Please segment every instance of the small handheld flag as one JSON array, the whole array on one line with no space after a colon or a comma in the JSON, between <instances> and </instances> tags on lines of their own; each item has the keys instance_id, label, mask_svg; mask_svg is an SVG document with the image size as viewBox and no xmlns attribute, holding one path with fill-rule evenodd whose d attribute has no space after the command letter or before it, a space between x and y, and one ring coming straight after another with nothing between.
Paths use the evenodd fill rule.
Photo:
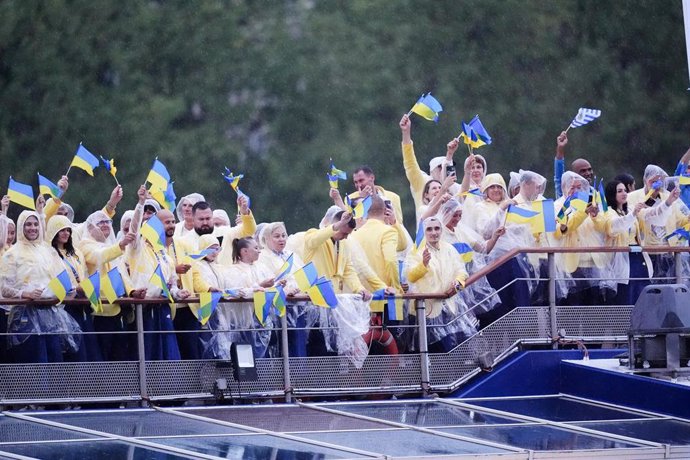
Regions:
<instances>
[{"instance_id":1,"label":"small handheld flag","mask_svg":"<svg viewBox=\"0 0 690 460\"><path fill-rule=\"evenodd\" d=\"M208 321L216 309L221 296L221 292L204 292L199 294L200 303L200 307L197 313L199 322L204 326Z\"/></svg>"},{"instance_id":2,"label":"small handheld flag","mask_svg":"<svg viewBox=\"0 0 690 460\"><path fill-rule=\"evenodd\" d=\"M79 168L83 170L88 174L93 177L93 170L99 166L99 160L87 149L80 143L73 159L66 174L67 176L72 166Z\"/></svg>"},{"instance_id":3,"label":"small handheld flag","mask_svg":"<svg viewBox=\"0 0 690 460\"><path fill-rule=\"evenodd\" d=\"M38 173L39 194L44 195L48 195L55 199L60 198L63 192L57 185L45 177Z\"/></svg>"},{"instance_id":4,"label":"small handheld flag","mask_svg":"<svg viewBox=\"0 0 690 460\"><path fill-rule=\"evenodd\" d=\"M31 186L15 181L10 175L8 189L8 194L10 201L18 204L24 207L36 211L33 192L33 190Z\"/></svg>"},{"instance_id":5,"label":"small handheld flag","mask_svg":"<svg viewBox=\"0 0 690 460\"><path fill-rule=\"evenodd\" d=\"M160 205L171 212L174 212L176 205L176 196L173 187L174 182L170 182L167 186L167 189L164 191L153 186L151 188L149 191L151 194L152 198L156 200Z\"/></svg>"},{"instance_id":6,"label":"small handheld flag","mask_svg":"<svg viewBox=\"0 0 690 460\"><path fill-rule=\"evenodd\" d=\"M645 202L649 200L655 192L662 188L663 183L661 180L657 180L652 184L650 189L641 202Z\"/></svg>"},{"instance_id":7,"label":"small handheld flag","mask_svg":"<svg viewBox=\"0 0 690 460\"><path fill-rule=\"evenodd\" d=\"M415 250L419 250L419 249L424 247L425 243L425 234L424 229L423 222L421 219L418 224L417 230L415 238Z\"/></svg>"},{"instance_id":8,"label":"small handheld flag","mask_svg":"<svg viewBox=\"0 0 690 460\"><path fill-rule=\"evenodd\" d=\"M491 144L492 142L492 138L486 130L481 122L478 114L468 123L463 123L462 132L456 139L464 138L464 143L468 145L472 149Z\"/></svg>"},{"instance_id":9,"label":"small handheld flag","mask_svg":"<svg viewBox=\"0 0 690 460\"><path fill-rule=\"evenodd\" d=\"M153 215L142 225L140 230L141 234L153 247L156 252L164 249L165 245L165 232L163 224L157 216Z\"/></svg>"},{"instance_id":10,"label":"small handheld flag","mask_svg":"<svg viewBox=\"0 0 690 460\"><path fill-rule=\"evenodd\" d=\"M101 289L108 302L112 304L119 298L124 296L126 293L124 282L118 268L116 267L107 272L107 274L101 277Z\"/></svg>"},{"instance_id":11,"label":"small handheld flag","mask_svg":"<svg viewBox=\"0 0 690 460\"><path fill-rule=\"evenodd\" d=\"M193 260L197 260L202 259L207 256L215 253L219 251L218 249L212 248L208 248L203 250L197 254L185 254Z\"/></svg>"},{"instance_id":12,"label":"small handheld flag","mask_svg":"<svg viewBox=\"0 0 690 460\"><path fill-rule=\"evenodd\" d=\"M248 195L247 195L239 189L239 182L244 176L243 174L239 174L235 176L226 166L225 169L225 173L221 173L224 179L235 191L239 197L243 196L246 197L248 203L248 207L251 207L251 201Z\"/></svg>"},{"instance_id":13,"label":"small handheld flag","mask_svg":"<svg viewBox=\"0 0 690 460\"><path fill-rule=\"evenodd\" d=\"M599 200L603 212L607 212L608 210L608 204L606 200L605 194L605 190L603 182L603 178L599 181L598 188L598 192Z\"/></svg>"},{"instance_id":14,"label":"small handheld flag","mask_svg":"<svg viewBox=\"0 0 690 460\"><path fill-rule=\"evenodd\" d=\"M146 181L150 183L153 187L162 190L167 190L168 186L170 182L170 176L165 165L156 158L150 171L147 176Z\"/></svg>"},{"instance_id":15,"label":"small handheld flag","mask_svg":"<svg viewBox=\"0 0 690 460\"><path fill-rule=\"evenodd\" d=\"M59 302L62 302L66 296L72 289L71 281L65 269L56 277L49 282L48 286L59 300Z\"/></svg>"},{"instance_id":16,"label":"small handheld flag","mask_svg":"<svg viewBox=\"0 0 690 460\"><path fill-rule=\"evenodd\" d=\"M408 117L411 113L415 113L430 121L438 122L439 114L443 109L439 101L434 98L430 93L422 95L408 113Z\"/></svg>"},{"instance_id":17,"label":"small handheld flag","mask_svg":"<svg viewBox=\"0 0 690 460\"><path fill-rule=\"evenodd\" d=\"M468 263L472 261L473 257L473 250L469 244L461 242L451 244L457 251L460 255L463 262Z\"/></svg>"},{"instance_id":18,"label":"small handheld flag","mask_svg":"<svg viewBox=\"0 0 690 460\"><path fill-rule=\"evenodd\" d=\"M172 304L173 300L162 271L160 264L159 263L150 278L151 282L162 290L163 297L167 297Z\"/></svg>"},{"instance_id":19,"label":"small handheld flag","mask_svg":"<svg viewBox=\"0 0 690 460\"><path fill-rule=\"evenodd\" d=\"M89 300L95 312L102 312L102 307L100 299L100 292L101 288L100 275L98 271L97 271L89 277L85 278L80 284L86 296Z\"/></svg>"},{"instance_id":20,"label":"small handheld flag","mask_svg":"<svg viewBox=\"0 0 690 460\"><path fill-rule=\"evenodd\" d=\"M566 132L571 128L577 128L583 126L600 117L601 115L601 110L585 108L579 108L578 112L566 130Z\"/></svg>"},{"instance_id":21,"label":"small handheld flag","mask_svg":"<svg viewBox=\"0 0 690 460\"><path fill-rule=\"evenodd\" d=\"M115 180L117 185L120 185L116 177L117 169L114 164L114 159L106 160L103 156L99 156L105 168L112 176Z\"/></svg>"},{"instance_id":22,"label":"small handheld flag","mask_svg":"<svg viewBox=\"0 0 690 460\"><path fill-rule=\"evenodd\" d=\"M295 279L300 290L305 292L318 280L318 275L315 267L313 262L309 262L299 270L295 271L293 275Z\"/></svg>"},{"instance_id":23,"label":"small handheld flag","mask_svg":"<svg viewBox=\"0 0 690 460\"><path fill-rule=\"evenodd\" d=\"M345 201L346 206L349 208L349 212L352 213L352 217L356 219L359 218L366 218L372 202L372 196L367 196L361 200L353 207L352 205L352 201L349 196L346 196Z\"/></svg>"},{"instance_id":24,"label":"small handheld flag","mask_svg":"<svg viewBox=\"0 0 690 460\"><path fill-rule=\"evenodd\" d=\"M293 253L285 260L283 264L280 268L278 273L275 278L276 283L277 282L289 274L292 268L293 264L293 259L294 253Z\"/></svg>"},{"instance_id":25,"label":"small handheld flag","mask_svg":"<svg viewBox=\"0 0 690 460\"><path fill-rule=\"evenodd\" d=\"M335 308L338 303L333 286L332 282L325 278L321 278L311 287L306 291L312 302L315 305L327 308Z\"/></svg>"},{"instance_id":26,"label":"small handheld flag","mask_svg":"<svg viewBox=\"0 0 690 460\"><path fill-rule=\"evenodd\" d=\"M331 158L330 163L330 170L327 176L329 180L329 184L331 188L338 188L338 180L347 180L347 175L343 170L337 169Z\"/></svg>"}]
</instances>

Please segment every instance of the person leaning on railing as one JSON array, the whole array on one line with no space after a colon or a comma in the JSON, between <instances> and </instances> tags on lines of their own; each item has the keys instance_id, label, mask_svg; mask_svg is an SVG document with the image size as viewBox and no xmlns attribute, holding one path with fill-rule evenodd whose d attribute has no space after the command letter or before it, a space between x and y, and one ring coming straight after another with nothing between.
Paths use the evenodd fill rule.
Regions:
<instances>
[{"instance_id":1,"label":"person leaning on railing","mask_svg":"<svg viewBox=\"0 0 690 460\"><path fill-rule=\"evenodd\" d=\"M641 243L639 224L637 218L638 214L647 206L643 203L637 203L633 209L628 209L628 192L625 183L619 180L614 180L607 183L605 187L605 198L608 206L608 210L599 214L592 219L597 230L605 235L605 247L639 247ZM649 279L653 276L653 267L649 254L637 251L628 253L622 252L603 254L611 270L610 276L616 280L617 286L616 295L609 303L616 305L630 305L634 304L645 286L650 283Z\"/></svg>"},{"instance_id":2,"label":"person leaning on railing","mask_svg":"<svg viewBox=\"0 0 690 460\"><path fill-rule=\"evenodd\" d=\"M647 206L640 211L637 216L640 227L641 242L645 246L668 246L672 244L665 238L677 229L686 225L690 222L690 212L685 204L679 199L680 191L678 187L674 187L670 192L666 190L664 183L668 175L663 169L655 165L647 165L643 177L644 187L628 194L628 207L634 209L638 203L643 203ZM654 268L654 278L675 277L675 264L673 254L667 253L656 253L650 255ZM669 283L668 279L654 282Z\"/></svg>"},{"instance_id":3,"label":"person leaning on railing","mask_svg":"<svg viewBox=\"0 0 690 460\"><path fill-rule=\"evenodd\" d=\"M17 223L19 229L17 243L4 254L0 266L0 284L2 295L7 298L21 299L30 301L54 297L53 292L47 287L52 279L58 276L64 269L61 261L53 249L45 242L39 214L34 211L23 211L19 216ZM77 352L80 345L80 328L62 306L42 306L34 304L13 305L8 320L8 354L13 362L23 363L63 362L63 352Z\"/></svg>"},{"instance_id":4,"label":"person leaning on railing","mask_svg":"<svg viewBox=\"0 0 690 460\"><path fill-rule=\"evenodd\" d=\"M442 222L436 217L430 217L423 222L425 239L425 246L409 252L405 262L405 273L410 285L411 292L430 293L444 293L451 297L439 300L429 300L426 304L429 350L433 352L445 352L449 351L476 332L477 320L458 293L463 288L468 275L464 265L453 246L441 240Z\"/></svg>"}]
</instances>

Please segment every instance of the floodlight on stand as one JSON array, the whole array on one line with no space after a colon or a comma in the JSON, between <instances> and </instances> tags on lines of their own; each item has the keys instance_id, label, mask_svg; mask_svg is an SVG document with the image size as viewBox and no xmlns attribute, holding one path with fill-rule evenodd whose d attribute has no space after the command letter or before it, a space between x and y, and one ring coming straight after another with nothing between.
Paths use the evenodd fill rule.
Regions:
<instances>
[{"instance_id":1,"label":"floodlight on stand","mask_svg":"<svg viewBox=\"0 0 690 460\"><path fill-rule=\"evenodd\" d=\"M254 381L258 380L258 375L256 370L252 346L248 344L244 344L232 343L231 348L231 357L233 365L233 376L238 382L243 381Z\"/></svg>"}]
</instances>

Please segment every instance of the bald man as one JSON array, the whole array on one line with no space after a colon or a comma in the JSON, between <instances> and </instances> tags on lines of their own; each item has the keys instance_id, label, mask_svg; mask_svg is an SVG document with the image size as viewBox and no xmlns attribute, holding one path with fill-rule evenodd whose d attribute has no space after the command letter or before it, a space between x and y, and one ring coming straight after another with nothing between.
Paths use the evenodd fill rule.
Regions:
<instances>
[{"instance_id":1,"label":"bald man","mask_svg":"<svg viewBox=\"0 0 690 460\"><path fill-rule=\"evenodd\" d=\"M564 130L557 138L556 155L554 161L554 180L555 194L556 198L560 198L562 195L561 184L561 178L565 170L565 148L568 143L567 133ZM578 158L571 163L570 167L570 171L574 172L587 179L590 185L594 186L594 177L595 177L592 166L588 160L582 158Z\"/></svg>"}]
</instances>

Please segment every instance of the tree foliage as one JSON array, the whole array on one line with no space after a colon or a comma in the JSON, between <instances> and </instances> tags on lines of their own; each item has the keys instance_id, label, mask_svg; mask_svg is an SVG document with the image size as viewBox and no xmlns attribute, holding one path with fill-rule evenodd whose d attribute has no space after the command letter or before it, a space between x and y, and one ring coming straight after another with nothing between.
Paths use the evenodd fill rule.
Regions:
<instances>
[{"instance_id":1,"label":"tree foliage","mask_svg":"<svg viewBox=\"0 0 690 460\"><path fill-rule=\"evenodd\" d=\"M155 155L161 158L173 175L178 196L198 190L215 206L234 211L235 196L219 176L223 166L246 175L241 188L251 196L258 221L285 220L291 232L314 226L329 203L325 174L330 156L342 170L369 163L377 173L377 183L402 195L409 226L413 212L400 156L398 121L423 91L431 91L445 107L438 125L414 118L413 135L420 164L445 151L445 144L459 133L461 122L479 113L495 143L482 149L492 173L531 168L551 179L555 139L582 105L603 110L601 120L570 132L569 160L582 155L591 160L599 176L610 177L625 170L639 178L647 162L671 169L688 145L688 87L681 2L567 0L544 2L517 0L401 0L390 2L381 0L252 2L247 0L169 1L4 0L0 7L0 181L10 176L31 183L37 170L56 181L65 170L80 140L95 153L115 158L126 193L125 206L131 206ZM71 188L66 197L81 217L106 200L113 180L100 170L94 180L77 170L70 172Z\"/></svg>"}]
</instances>

